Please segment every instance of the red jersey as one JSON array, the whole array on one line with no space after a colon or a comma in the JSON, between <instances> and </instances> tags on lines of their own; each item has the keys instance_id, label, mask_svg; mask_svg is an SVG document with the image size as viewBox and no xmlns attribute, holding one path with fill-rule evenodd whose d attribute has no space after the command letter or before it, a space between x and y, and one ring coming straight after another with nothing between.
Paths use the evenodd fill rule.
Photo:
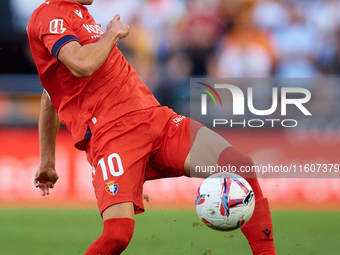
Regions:
<instances>
[{"instance_id":1,"label":"red jersey","mask_svg":"<svg viewBox=\"0 0 340 255\"><path fill-rule=\"evenodd\" d=\"M92 76L85 78L75 78L66 66L57 59L59 51L64 45L71 41L77 41L82 45L96 42L104 32L100 25L95 22L85 6L70 1L56 0L50 0L38 7L33 13L28 23L27 32L31 50L42 85L48 93L57 112L61 123L66 126L71 133L76 147L81 150L85 149L86 140L94 132L107 123L112 121L127 113L160 105L135 71L128 63L115 45L104 64Z\"/></svg>"}]
</instances>

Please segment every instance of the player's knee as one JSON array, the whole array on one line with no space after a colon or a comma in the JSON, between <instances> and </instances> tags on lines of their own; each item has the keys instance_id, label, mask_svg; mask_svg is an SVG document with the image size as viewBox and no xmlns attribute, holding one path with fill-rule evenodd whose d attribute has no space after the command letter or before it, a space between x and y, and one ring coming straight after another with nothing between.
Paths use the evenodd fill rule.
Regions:
<instances>
[{"instance_id":1,"label":"player's knee","mask_svg":"<svg viewBox=\"0 0 340 255\"><path fill-rule=\"evenodd\" d=\"M125 250L133 236L134 224L135 224L133 219L127 218L118 218L116 219L111 219L104 221L104 230L102 235L106 240L106 244L107 248L110 252L110 254L120 254Z\"/></svg>"},{"instance_id":2,"label":"player's knee","mask_svg":"<svg viewBox=\"0 0 340 255\"><path fill-rule=\"evenodd\" d=\"M251 178L249 179L257 178L256 173L253 169L254 165L254 163L251 157L244 155L243 161L242 162L243 166L242 170L244 171L242 172L241 172L244 178Z\"/></svg>"},{"instance_id":3,"label":"player's knee","mask_svg":"<svg viewBox=\"0 0 340 255\"><path fill-rule=\"evenodd\" d=\"M230 166L230 171L238 174L245 178L256 178L256 174L253 170L254 163L251 157L248 156L242 153L235 148L231 146L230 146L221 152L218 162L218 165Z\"/></svg>"},{"instance_id":4,"label":"player's knee","mask_svg":"<svg viewBox=\"0 0 340 255\"><path fill-rule=\"evenodd\" d=\"M254 163L251 157L240 153L242 155L241 157L241 161L244 167L245 166L250 166L250 167L254 165Z\"/></svg>"},{"instance_id":5,"label":"player's knee","mask_svg":"<svg viewBox=\"0 0 340 255\"><path fill-rule=\"evenodd\" d=\"M248 178L256 178L256 173L253 169L254 163L251 157L243 154L239 152L239 163L238 174L247 179Z\"/></svg>"}]
</instances>

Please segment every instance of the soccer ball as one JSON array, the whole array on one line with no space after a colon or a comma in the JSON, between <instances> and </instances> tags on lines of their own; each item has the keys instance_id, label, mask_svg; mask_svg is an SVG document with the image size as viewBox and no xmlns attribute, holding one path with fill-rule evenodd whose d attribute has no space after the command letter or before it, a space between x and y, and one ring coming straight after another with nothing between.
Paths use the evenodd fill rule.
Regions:
<instances>
[{"instance_id":1,"label":"soccer ball","mask_svg":"<svg viewBox=\"0 0 340 255\"><path fill-rule=\"evenodd\" d=\"M242 227L251 217L255 207L255 197L252 188L246 180L237 174L229 173L217 173L204 180L198 189L195 202L197 214L204 223L209 227L216 230L227 231L233 230Z\"/></svg>"}]
</instances>

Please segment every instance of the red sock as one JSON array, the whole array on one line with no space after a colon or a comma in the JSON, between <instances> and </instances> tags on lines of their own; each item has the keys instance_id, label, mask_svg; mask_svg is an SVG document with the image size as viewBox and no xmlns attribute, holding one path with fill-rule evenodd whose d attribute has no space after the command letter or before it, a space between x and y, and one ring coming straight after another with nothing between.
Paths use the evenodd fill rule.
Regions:
<instances>
[{"instance_id":1,"label":"red sock","mask_svg":"<svg viewBox=\"0 0 340 255\"><path fill-rule=\"evenodd\" d=\"M272 223L268 201L263 195L263 194L256 177L256 174L252 173L248 173L244 174L240 172L240 166L250 166L254 165L254 164L251 158L244 155L232 147L228 147L223 150L219 157L218 162L218 166L235 166L239 175L246 179L253 189L255 196L255 209L253 214L249 222L244 225L241 229L243 233L246 237L251 247L252 251L254 255L276 255L273 239L272 227Z\"/></svg>"},{"instance_id":2,"label":"red sock","mask_svg":"<svg viewBox=\"0 0 340 255\"><path fill-rule=\"evenodd\" d=\"M125 250L129 243L132 237L135 223L133 219L129 218L113 218L115 219L104 220L104 229L102 234L97 240L92 243L85 253L85 255L119 255Z\"/></svg>"}]
</instances>

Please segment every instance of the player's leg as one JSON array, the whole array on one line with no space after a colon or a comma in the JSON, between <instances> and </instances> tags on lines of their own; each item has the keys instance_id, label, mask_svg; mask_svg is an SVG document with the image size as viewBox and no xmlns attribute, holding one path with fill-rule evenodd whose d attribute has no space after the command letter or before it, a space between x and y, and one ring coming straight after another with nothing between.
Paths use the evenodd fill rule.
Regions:
<instances>
[{"instance_id":1,"label":"player's leg","mask_svg":"<svg viewBox=\"0 0 340 255\"><path fill-rule=\"evenodd\" d=\"M122 203L113 205L104 210L102 214L104 227L101 236L93 242L87 250L85 255L116 255L120 254L125 250L129 243L132 237L134 229L135 222L134 221L134 206L132 202Z\"/></svg>"},{"instance_id":2,"label":"player's leg","mask_svg":"<svg viewBox=\"0 0 340 255\"><path fill-rule=\"evenodd\" d=\"M252 166L253 162L251 158L242 154L228 143L226 140L211 130L205 127L201 127L198 131L196 135L190 151L184 163L184 170L188 176L207 177L205 173L199 173L195 172L195 166L216 166L216 164L220 166L234 166L238 169L238 173L247 180L254 190L255 196L255 209L252 217L246 225L240 228L247 238L254 254L271 255L276 254L273 241L272 224L268 202L268 200L264 197L261 189L255 174L247 175L242 174L239 170L241 166Z\"/></svg>"},{"instance_id":3,"label":"player's leg","mask_svg":"<svg viewBox=\"0 0 340 255\"><path fill-rule=\"evenodd\" d=\"M142 111L134 113L128 114L115 121L107 125L98 136L94 135L90 138L89 145L87 149L87 158L89 162L93 167L92 175L94 188L98 206L103 219L104 228L101 235L87 250L86 255L111 255L121 254L127 246L132 238L134 227L134 217L135 213L140 213L144 211L142 195L142 191L144 180L145 167L150 157L151 146L149 130L143 123L147 121L152 112L146 111Z\"/></svg>"},{"instance_id":4,"label":"player's leg","mask_svg":"<svg viewBox=\"0 0 340 255\"><path fill-rule=\"evenodd\" d=\"M173 177L185 174L191 176L207 177L206 173L201 173L197 174L195 171L195 166L216 166L216 164L223 166L233 165L236 167L253 165L253 161L248 157L238 151L219 135L195 121L180 115L172 116L164 130L167 134L163 135L157 154L153 156L153 160L149 164L153 170L157 170L154 175L149 174L147 179L151 179L165 177ZM252 218L242 229L243 233L245 234L252 248L254 254L272 255L276 254L272 238L272 226L269 208L267 199L264 198L256 176L242 176L251 184L255 194L256 203L255 210ZM163 114L158 118L164 119ZM158 111L167 111L162 108Z\"/></svg>"}]
</instances>

